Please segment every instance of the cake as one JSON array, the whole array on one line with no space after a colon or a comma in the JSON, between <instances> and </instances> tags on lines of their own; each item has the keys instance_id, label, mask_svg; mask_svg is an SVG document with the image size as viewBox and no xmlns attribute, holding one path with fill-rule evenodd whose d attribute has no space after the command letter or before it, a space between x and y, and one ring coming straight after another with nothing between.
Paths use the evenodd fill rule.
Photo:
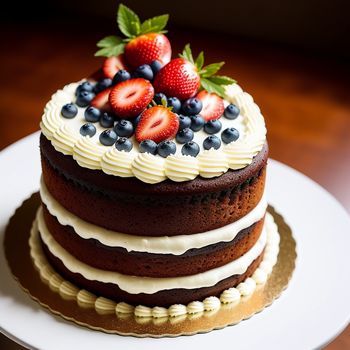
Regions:
<instances>
[{"instance_id":1,"label":"cake","mask_svg":"<svg viewBox=\"0 0 350 350\"><path fill-rule=\"evenodd\" d=\"M40 146L42 169L40 192L42 204L38 211L30 240L34 262L47 280L53 279L59 288L62 283L80 298L87 297L112 303L118 312L134 311L136 316L173 316L218 308L221 303L233 302L253 292L257 284L264 284L277 259L279 236L271 215L266 212L265 180L268 151L264 118L254 100L232 78L216 75L223 63L205 65L202 51L194 61L189 44L178 58L172 58L171 45L164 33L168 15L159 16L141 23L137 15L125 6L120 4L117 19L120 29L127 40L112 35L100 41L97 55L106 56L101 69L88 78L67 85L55 93L45 107L41 122Z\"/></svg>"}]
</instances>

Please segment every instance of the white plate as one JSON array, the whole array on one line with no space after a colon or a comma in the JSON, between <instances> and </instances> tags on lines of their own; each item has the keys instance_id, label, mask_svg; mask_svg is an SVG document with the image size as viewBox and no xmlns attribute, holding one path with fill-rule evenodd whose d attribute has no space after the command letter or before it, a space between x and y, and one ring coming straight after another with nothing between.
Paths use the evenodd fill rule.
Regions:
<instances>
[{"instance_id":1,"label":"white plate","mask_svg":"<svg viewBox=\"0 0 350 350\"><path fill-rule=\"evenodd\" d=\"M77 347L87 349L126 349L141 348L145 350L199 348L204 350L223 345L231 344L240 349L313 349L324 345L330 341L346 327L350 320L350 256L348 252L350 245L350 218L341 205L327 192L317 184L302 174L278 162L270 160L268 174L268 195L270 203L283 215L292 228L297 242L298 257L296 270L288 288L273 305L250 319L232 327L206 334L170 339L140 339L107 334L82 328L53 315L33 301L20 288L10 275L4 258L2 243L0 252L0 328L3 333L29 348L42 349L60 349ZM35 133L12 145L0 153L0 233L2 242L3 232L9 218L17 207L33 192L38 190L40 171L38 144L39 133Z\"/></svg>"}]
</instances>

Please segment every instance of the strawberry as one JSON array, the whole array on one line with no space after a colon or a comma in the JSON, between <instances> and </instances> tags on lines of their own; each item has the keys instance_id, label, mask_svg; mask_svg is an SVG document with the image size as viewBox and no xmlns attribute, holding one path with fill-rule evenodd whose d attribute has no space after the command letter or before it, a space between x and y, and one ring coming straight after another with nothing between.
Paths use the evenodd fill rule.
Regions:
<instances>
[{"instance_id":1,"label":"strawberry","mask_svg":"<svg viewBox=\"0 0 350 350\"><path fill-rule=\"evenodd\" d=\"M126 38L115 36L108 36L99 41L97 45L100 49L94 54L97 56L117 56L125 52L125 59L132 69L134 69L143 64L149 64L155 60L160 61L163 65L169 62L171 57L171 46L169 40L163 33L168 20L168 15L157 16L141 22L137 14L121 3L118 8L117 21L120 31Z\"/></svg>"},{"instance_id":2,"label":"strawberry","mask_svg":"<svg viewBox=\"0 0 350 350\"><path fill-rule=\"evenodd\" d=\"M102 91L95 96L91 102L90 105L98 109L109 112L111 111L111 107L108 100L109 99L109 95L112 89L112 87L111 87Z\"/></svg>"},{"instance_id":3,"label":"strawberry","mask_svg":"<svg viewBox=\"0 0 350 350\"><path fill-rule=\"evenodd\" d=\"M200 87L204 90L206 90L211 93L215 93L224 98L225 92L223 85L233 84L235 81L227 76L218 76L214 74L223 66L224 62L214 63L203 67L204 61L204 55L202 51L194 61L189 43L187 44L179 58L173 59L158 72L154 81L154 85L156 92L165 94L171 97L176 97L180 99L187 99L193 97L198 91Z\"/></svg>"},{"instance_id":4,"label":"strawberry","mask_svg":"<svg viewBox=\"0 0 350 350\"><path fill-rule=\"evenodd\" d=\"M179 121L178 116L167 108L163 106L158 105L145 110L142 114L135 133L136 139L139 142L149 139L157 143L169 139L173 138L176 134L178 130L179 126Z\"/></svg>"},{"instance_id":5,"label":"strawberry","mask_svg":"<svg viewBox=\"0 0 350 350\"><path fill-rule=\"evenodd\" d=\"M170 43L168 39L164 34L152 33L149 33L138 36L130 41L125 47L125 56L126 60L132 68L136 68L143 64L149 64L156 60L160 61L163 65L169 62L171 57L171 47Z\"/></svg>"},{"instance_id":6,"label":"strawberry","mask_svg":"<svg viewBox=\"0 0 350 350\"><path fill-rule=\"evenodd\" d=\"M177 58L172 60L159 71L154 81L154 87L157 92L161 92L168 96L175 97L182 99L187 99L194 96L197 92L200 86L200 77L198 73L197 69L194 64L187 60L183 58Z\"/></svg>"},{"instance_id":7,"label":"strawberry","mask_svg":"<svg viewBox=\"0 0 350 350\"><path fill-rule=\"evenodd\" d=\"M103 79L105 77L103 72L102 69L102 68L90 74L87 78L90 82L91 80L97 82L98 82L98 81Z\"/></svg>"},{"instance_id":8,"label":"strawberry","mask_svg":"<svg viewBox=\"0 0 350 350\"><path fill-rule=\"evenodd\" d=\"M150 82L142 78L137 78L124 81L112 87L109 96L109 102L112 108L116 115L122 118L130 118L138 116L148 105L152 100L154 96L154 89Z\"/></svg>"},{"instance_id":9,"label":"strawberry","mask_svg":"<svg viewBox=\"0 0 350 350\"><path fill-rule=\"evenodd\" d=\"M104 76L107 78L113 79L114 75L120 70L122 69L126 69L126 67L124 62L124 58L123 54L118 56L113 56L106 58L103 64L102 69Z\"/></svg>"},{"instance_id":10,"label":"strawberry","mask_svg":"<svg viewBox=\"0 0 350 350\"><path fill-rule=\"evenodd\" d=\"M197 94L196 98L200 100L201 101L203 106L201 112L199 113L203 118L206 122L210 120L217 119L221 117L224 111L224 104L223 99L216 94L214 93L208 93L207 91L203 90Z\"/></svg>"}]
</instances>

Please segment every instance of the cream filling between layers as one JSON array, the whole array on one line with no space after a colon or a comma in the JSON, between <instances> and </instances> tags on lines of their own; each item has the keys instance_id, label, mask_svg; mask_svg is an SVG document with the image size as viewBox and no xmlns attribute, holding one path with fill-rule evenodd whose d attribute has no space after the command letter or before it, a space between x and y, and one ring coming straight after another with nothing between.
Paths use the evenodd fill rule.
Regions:
<instances>
[{"instance_id":1,"label":"cream filling between layers","mask_svg":"<svg viewBox=\"0 0 350 350\"><path fill-rule=\"evenodd\" d=\"M60 277L53 269L48 262L43 252L41 243L39 239L37 220L33 221L29 243L31 256L36 267L40 273L42 280L61 295L63 299L76 300L79 306L94 308L99 313L115 313L117 317L128 317L131 313L138 317L142 317L146 315L147 319L164 320L166 321L168 316L176 318L182 312L190 315L200 315L205 311L212 311L216 307L220 307L220 303L212 301L215 299L223 304L236 303L240 301L241 297L246 297L253 293L257 285L261 285L265 283L267 279L278 259L280 239L277 226L271 214L267 213L264 225L266 226L267 238L263 259L259 266L255 271L253 275L242 282L236 287L229 288L221 293L220 298L212 296L207 298L202 301L192 301L187 306L179 304L173 305L167 308L157 306L150 308L142 305L135 307L124 302L117 303L103 297L98 297L85 290L82 290Z\"/></svg>"},{"instance_id":2,"label":"cream filling between layers","mask_svg":"<svg viewBox=\"0 0 350 350\"><path fill-rule=\"evenodd\" d=\"M137 294L141 293L152 294L164 290L168 290L180 288L189 289L193 289L213 286L220 281L234 275L240 275L244 273L250 265L262 252L266 244L267 238L265 226L258 240L255 244L249 251L239 258L223 266L209 270L205 272L193 275L177 277L159 278L144 277L127 275L115 272L98 269L90 266L80 261L70 254L59 244L55 240L48 230L44 220L42 208L40 206L37 215L38 226L41 238L52 254L60 260L64 264L66 268L72 272L81 274L85 279L99 282L116 284L121 289L131 294Z\"/></svg>"},{"instance_id":3,"label":"cream filling between layers","mask_svg":"<svg viewBox=\"0 0 350 350\"><path fill-rule=\"evenodd\" d=\"M147 236L138 236L112 231L90 223L83 220L66 209L57 201L53 197L48 190L42 178L41 180L40 193L42 201L46 206L51 215L55 216L61 225L66 226L71 226L78 235L84 239L94 239L106 246L113 247L120 247L124 248L128 251L144 252L158 254L167 254L180 255L191 249L196 249L221 242L229 242L233 240L241 230L249 227L264 217L267 206L267 202L264 195L256 207L252 209L249 213L240 219L230 224L220 228L196 234L186 235L153 237Z\"/></svg>"}]
</instances>

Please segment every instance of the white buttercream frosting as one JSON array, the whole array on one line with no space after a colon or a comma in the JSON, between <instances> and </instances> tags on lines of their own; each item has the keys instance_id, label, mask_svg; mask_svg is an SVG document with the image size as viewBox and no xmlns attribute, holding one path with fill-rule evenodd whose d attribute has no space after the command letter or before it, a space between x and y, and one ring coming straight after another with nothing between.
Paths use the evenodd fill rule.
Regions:
<instances>
[{"instance_id":1,"label":"white buttercream frosting","mask_svg":"<svg viewBox=\"0 0 350 350\"><path fill-rule=\"evenodd\" d=\"M249 293L253 293L256 285L262 284L266 281L265 277L270 273L273 267L272 262L276 260L278 255L280 237L278 233L278 229L271 215L267 212L264 225L267 235L267 239L263 260L251 278L247 278L244 282L246 287L242 289L242 282L240 288L235 288L230 288L222 292L220 296L220 300L222 304L233 303L239 302L241 296L249 297ZM42 249L41 243L39 239L38 220L34 220L29 241L30 249L30 253L34 263L45 283L50 284L49 280L55 280L55 284L58 292L65 289L67 285L72 285L58 276L49 264ZM173 319L178 320L187 315L175 316L182 313L185 306L188 318L189 317L202 314L206 307L209 308L219 305L214 296L215 300L206 298L204 301L193 301L186 306L173 305L168 309L160 307L148 308L139 306L137 312L139 315L143 314L151 315L146 317L141 318L147 321L152 318L156 320L166 318L166 316L173 316ZM115 312L118 317L128 317L129 314L135 314L136 308L124 302L116 304L112 301L109 305L104 301L109 300L104 298L102 300L86 290L79 290L78 288L68 287L70 299L76 293L75 298L78 304L83 307L96 307L96 301L100 299L97 305L104 307L109 309L111 305L115 306ZM270 248L267 254L266 248ZM245 295L241 295L240 289Z\"/></svg>"},{"instance_id":2,"label":"white buttercream frosting","mask_svg":"<svg viewBox=\"0 0 350 350\"><path fill-rule=\"evenodd\" d=\"M80 127L87 122L84 117L84 108L79 107L76 117L69 119L64 118L61 114L62 105L75 101L75 90L82 81L67 85L52 96L50 101L46 104L40 125L43 134L49 139L56 150L66 155L72 155L79 165L91 169L99 169L110 175L125 177L130 177L134 176L144 182L152 184L158 183L168 178L174 181L179 182L192 180L199 175L206 178L210 178L222 175L229 169L240 169L250 164L253 158L262 148L266 140L266 131L264 119L259 108L254 102L252 97L246 93L236 84L226 87L225 106L232 102L240 108L240 114L234 121L221 117L222 130L232 126L241 133L238 140L229 144L224 144L217 150L212 149L208 152L204 150L202 145L204 140L208 135L202 130L194 133L194 140L200 147L200 152L197 158L181 155L182 145L175 141L177 148L175 155L165 159L157 155L140 153L134 136L130 138L134 149L129 153L116 151L115 146L102 146L99 140L99 135L105 128L101 127L99 123L95 123L96 133L92 138L80 135Z\"/></svg>"},{"instance_id":3,"label":"white buttercream frosting","mask_svg":"<svg viewBox=\"0 0 350 350\"><path fill-rule=\"evenodd\" d=\"M68 225L74 228L75 232L81 237L85 239L95 239L107 246L116 247L122 247L130 251L134 251L151 253L180 255L193 248L200 248L220 242L228 242L233 240L240 231L250 226L264 217L266 211L267 203L264 195L257 206L246 215L233 223L217 229L195 234L187 235L153 237L147 236L137 236L108 230L96 225L87 222L68 211L57 201L52 196L47 189L43 180L41 180L40 193L42 201L46 206L51 215L55 216L61 225Z\"/></svg>"},{"instance_id":4,"label":"white buttercream frosting","mask_svg":"<svg viewBox=\"0 0 350 350\"><path fill-rule=\"evenodd\" d=\"M188 276L159 278L134 276L126 275L116 272L98 269L81 262L69 253L59 244L55 240L48 230L43 217L42 207L40 208L37 215L38 225L41 238L52 254L62 261L66 268L72 272L81 274L85 279L107 283L116 284L121 289L131 294L145 293L146 294L152 294L162 290L166 290L179 288L190 289L208 287L212 286L220 281L233 275L239 275L244 273L252 262L260 255L264 248L266 243L266 231L264 228L259 238L252 248L239 258L225 265L197 274Z\"/></svg>"}]
</instances>

